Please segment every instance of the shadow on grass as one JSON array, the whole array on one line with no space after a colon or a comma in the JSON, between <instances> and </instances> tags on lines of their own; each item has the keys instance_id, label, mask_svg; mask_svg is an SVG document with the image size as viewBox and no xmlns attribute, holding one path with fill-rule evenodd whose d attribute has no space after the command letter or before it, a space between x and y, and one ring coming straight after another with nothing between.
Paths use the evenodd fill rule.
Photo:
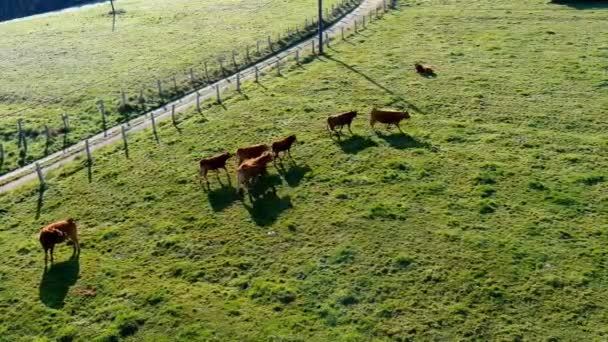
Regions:
<instances>
[{"instance_id":1,"label":"shadow on grass","mask_svg":"<svg viewBox=\"0 0 608 342\"><path fill-rule=\"evenodd\" d=\"M357 135L353 135L348 138L344 140L340 140L336 141L336 142L345 153L354 154L358 153L368 148L377 146L377 143L370 138Z\"/></svg>"},{"instance_id":2,"label":"shadow on grass","mask_svg":"<svg viewBox=\"0 0 608 342\"><path fill-rule=\"evenodd\" d=\"M400 95L396 93L392 90L386 87L375 80L366 74L358 70L354 67L338 59L333 57L329 55L324 56L329 60L334 62L342 66L350 71L355 73L362 77L377 87L389 94L393 96L399 101L406 105L410 108L416 111L425 114L422 110L413 104L407 101Z\"/></svg>"},{"instance_id":3,"label":"shadow on grass","mask_svg":"<svg viewBox=\"0 0 608 342\"><path fill-rule=\"evenodd\" d=\"M301 166L297 165L293 159L289 159L288 163L288 168L285 168L283 161L279 159L279 161L275 164L279 173L290 187L294 187L298 186L305 175L312 170L308 165Z\"/></svg>"},{"instance_id":4,"label":"shadow on grass","mask_svg":"<svg viewBox=\"0 0 608 342\"><path fill-rule=\"evenodd\" d=\"M380 132L376 132L377 136L382 139L386 141L391 147L399 149L424 148L425 149L433 150L437 149L431 144L417 139L416 138L404 133L395 133L387 135Z\"/></svg>"},{"instance_id":5,"label":"shadow on grass","mask_svg":"<svg viewBox=\"0 0 608 342\"><path fill-rule=\"evenodd\" d=\"M608 1L604 0L554 0L550 1L551 4L564 5L580 10L597 9L608 9Z\"/></svg>"},{"instance_id":6,"label":"shadow on grass","mask_svg":"<svg viewBox=\"0 0 608 342\"><path fill-rule=\"evenodd\" d=\"M224 210L235 202L239 200L240 197L236 194L236 190L231 184L227 185L221 184L220 188L206 190L207 194L208 200L213 210L216 212Z\"/></svg>"},{"instance_id":7,"label":"shadow on grass","mask_svg":"<svg viewBox=\"0 0 608 342\"><path fill-rule=\"evenodd\" d=\"M42 186L39 186L38 196L37 205L36 214L35 218L38 219L40 218L41 211L43 207L44 201L44 192L46 191L46 187L44 185L40 185Z\"/></svg>"},{"instance_id":8,"label":"shadow on grass","mask_svg":"<svg viewBox=\"0 0 608 342\"><path fill-rule=\"evenodd\" d=\"M283 212L293 207L289 196L281 198L278 197L276 191L276 186L282 183L281 178L277 175L263 177L256 182L249 191L248 195L252 205L248 205L244 202L243 204L249 213L254 222L259 226L266 226L275 222L282 212Z\"/></svg>"},{"instance_id":9,"label":"shadow on grass","mask_svg":"<svg viewBox=\"0 0 608 342\"><path fill-rule=\"evenodd\" d=\"M39 288L39 296L41 301L47 306L56 309L61 308L65 305L64 301L70 287L76 283L80 269L79 260L77 256L73 256L69 260L62 262L52 264L49 269L45 268Z\"/></svg>"}]
</instances>

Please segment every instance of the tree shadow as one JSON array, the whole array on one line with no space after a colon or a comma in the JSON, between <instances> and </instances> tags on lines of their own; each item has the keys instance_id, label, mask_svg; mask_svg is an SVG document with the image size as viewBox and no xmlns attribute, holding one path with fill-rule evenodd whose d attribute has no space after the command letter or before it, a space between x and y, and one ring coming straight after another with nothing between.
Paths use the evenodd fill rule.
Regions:
<instances>
[{"instance_id":1,"label":"tree shadow","mask_svg":"<svg viewBox=\"0 0 608 342\"><path fill-rule=\"evenodd\" d=\"M350 71L355 73L362 77L377 87L389 94L395 97L398 101L402 102L412 109L416 111L425 114L422 110L410 102L406 101L402 96L396 93L392 90L386 87L364 73L358 70L354 67L338 59L333 57L330 55L325 55L327 59L339 64Z\"/></svg>"},{"instance_id":2,"label":"tree shadow","mask_svg":"<svg viewBox=\"0 0 608 342\"><path fill-rule=\"evenodd\" d=\"M549 3L559 5L563 5L574 8L579 10L600 9L608 9L608 1L602 0L553 0Z\"/></svg>"},{"instance_id":3,"label":"tree shadow","mask_svg":"<svg viewBox=\"0 0 608 342\"><path fill-rule=\"evenodd\" d=\"M377 146L377 143L368 137L364 137L357 135L351 135L348 139L335 141L345 153L351 154L355 154L360 152L368 148Z\"/></svg>"},{"instance_id":4,"label":"tree shadow","mask_svg":"<svg viewBox=\"0 0 608 342\"><path fill-rule=\"evenodd\" d=\"M77 256L72 256L69 260L52 264L47 270L46 266L39 286L39 296L41 301L47 306L56 309L62 308L65 304L64 301L70 287L75 284L78 278L80 269L79 260Z\"/></svg>"},{"instance_id":5,"label":"tree shadow","mask_svg":"<svg viewBox=\"0 0 608 342\"><path fill-rule=\"evenodd\" d=\"M275 186L282 183L281 178L276 175L263 177L256 182L249 190L250 206L243 202L244 207L246 208L254 222L259 226L266 226L271 224L277 220L281 213L293 207L290 197L288 196L281 198L277 196L276 190Z\"/></svg>"},{"instance_id":6,"label":"tree shadow","mask_svg":"<svg viewBox=\"0 0 608 342\"><path fill-rule=\"evenodd\" d=\"M386 135L380 132L376 132L377 136L382 139L386 141L391 147L398 149L403 149L420 148L432 150L437 150L432 144L416 139L416 138L404 133L395 133Z\"/></svg>"},{"instance_id":7,"label":"tree shadow","mask_svg":"<svg viewBox=\"0 0 608 342\"><path fill-rule=\"evenodd\" d=\"M290 168L286 169L281 159L279 159L278 163L275 164L279 173L290 187L295 187L299 185L301 181L307 173L313 170L307 165L301 166L297 165L293 159L289 159L289 167Z\"/></svg>"}]
</instances>

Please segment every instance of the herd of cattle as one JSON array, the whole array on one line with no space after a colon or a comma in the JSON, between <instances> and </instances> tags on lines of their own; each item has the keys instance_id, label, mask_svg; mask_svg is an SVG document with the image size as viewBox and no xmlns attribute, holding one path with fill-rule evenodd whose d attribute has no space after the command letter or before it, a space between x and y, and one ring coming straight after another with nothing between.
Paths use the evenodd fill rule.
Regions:
<instances>
[{"instance_id":1,"label":"herd of cattle","mask_svg":"<svg viewBox=\"0 0 608 342\"><path fill-rule=\"evenodd\" d=\"M266 144L259 144L237 149L236 154L237 182L236 191L240 194L242 185L249 189L256 180L266 174L268 163L281 157L281 153L291 156L290 150L296 139L296 135L291 135L283 139L273 142L270 146ZM45 252L45 268L48 261L48 252L50 251L51 264L53 261L54 246L67 240L72 240L75 255L80 253L80 249L76 224L73 218L50 224L42 228L39 235L40 242ZM218 171L223 168L227 174L226 161L232 157L230 152L225 152L199 161L199 178L202 183L203 177L209 187L207 175L209 171ZM370 114L370 125L373 129L376 123L386 124L389 129L393 124L401 131L399 124L402 120L411 118L408 112L374 110ZM327 118L327 129L330 134L335 134L340 138L342 127L346 126L352 135L351 125L357 114L357 110L333 115ZM434 75L433 68L415 63L415 70L422 75Z\"/></svg>"}]
</instances>

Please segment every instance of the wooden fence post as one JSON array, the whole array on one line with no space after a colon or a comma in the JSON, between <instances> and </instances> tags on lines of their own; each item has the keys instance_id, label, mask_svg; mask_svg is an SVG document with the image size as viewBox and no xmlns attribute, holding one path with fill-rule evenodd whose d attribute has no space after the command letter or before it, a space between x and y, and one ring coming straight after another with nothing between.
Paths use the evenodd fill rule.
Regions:
<instances>
[{"instance_id":1,"label":"wooden fence post","mask_svg":"<svg viewBox=\"0 0 608 342\"><path fill-rule=\"evenodd\" d=\"M124 126L121 126L121 134L123 139L125 155L128 160L129 158L129 152L127 136L126 130Z\"/></svg>"},{"instance_id":2,"label":"wooden fence post","mask_svg":"<svg viewBox=\"0 0 608 342\"><path fill-rule=\"evenodd\" d=\"M162 100L163 95L162 88L162 84L160 79L157 79L157 85L159 98L161 98Z\"/></svg>"},{"instance_id":3,"label":"wooden fence post","mask_svg":"<svg viewBox=\"0 0 608 342\"><path fill-rule=\"evenodd\" d=\"M45 155L49 154L48 153L48 149L51 143L51 137L50 130L48 126L49 125L45 125L44 127L45 131L45 135L46 139L45 144Z\"/></svg>"},{"instance_id":4,"label":"wooden fence post","mask_svg":"<svg viewBox=\"0 0 608 342\"><path fill-rule=\"evenodd\" d=\"M237 92L241 93L241 84L240 73L237 73L236 78L236 88Z\"/></svg>"},{"instance_id":5,"label":"wooden fence post","mask_svg":"<svg viewBox=\"0 0 608 342\"><path fill-rule=\"evenodd\" d=\"M225 73L223 63L223 57L219 57L221 58L218 58L218 62L220 66L220 69L223 76Z\"/></svg>"},{"instance_id":6,"label":"wooden fence post","mask_svg":"<svg viewBox=\"0 0 608 342\"><path fill-rule=\"evenodd\" d=\"M223 103L221 102L221 98L219 84L216 84L215 89L216 87L216 98L218 103Z\"/></svg>"},{"instance_id":7,"label":"wooden fence post","mask_svg":"<svg viewBox=\"0 0 608 342\"><path fill-rule=\"evenodd\" d=\"M257 55L259 56L261 55L260 48L260 42L258 39L256 42Z\"/></svg>"},{"instance_id":8,"label":"wooden fence post","mask_svg":"<svg viewBox=\"0 0 608 342\"><path fill-rule=\"evenodd\" d=\"M255 73L255 82L258 83L259 83L259 69L257 65L254 67Z\"/></svg>"},{"instance_id":9,"label":"wooden fence post","mask_svg":"<svg viewBox=\"0 0 608 342\"><path fill-rule=\"evenodd\" d=\"M138 99L138 103L144 105L146 101L145 102L144 92L143 88L141 88L139 94Z\"/></svg>"},{"instance_id":10,"label":"wooden fence post","mask_svg":"<svg viewBox=\"0 0 608 342\"><path fill-rule=\"evenodd\" d=\"M330 47L330 38L328 33L325 33L325 39L327 48L328 47Z\"/></svg>"},{"instance_id":11,"label":"wooden fence post","mask_svg":"<svg viewBox=\"0 0 608 342\"><path fill-rule=\"evenodd\" d=\"M196 107L198 112L201 113L200 98L200 94L197 90L196 95Z\"/></svg>"},{"instance_id":12,"label":"wooden fence post","mask_svg":"<svg viewBox=\"0 0 608 342\"><path fill-rule=\"evenodd\" d=\"M366 26L366 19L365 21L366 16L364 14L362 17L362 26L364 30Z\"/></svg>"},{"instance_id":13,"label":"wooden fence post","mask_svg":"<svg viewBox=\"0 0 608 342\"><path fill-rule=\"evenodd\" d=\"M37 162L36 161L35 166L36 172L39 180L40 186L40 188L44 188L46 187L46 183L44 177L40 164Z\"/></svg>"},{"instance_id":14,"label":"wooden fence post","mask_svg":"<svg viewBox=\"0 0 608 342\"><path fill-rule=\"evenodd\" d=\"M272 43L270 35L269 35L267 39L269 48L272 52Z\"/></svg>"},{"instance_id":15,"label":"wooden fence post","mask_svg":"<svg viewBox=\"0 0 608 342\"><path fill-rule=\"evenodd\" d=\"M354 32L357 33L358 33L358 29L357 20L355 17L354 24Z\"/></svg>"},{"instance_id":16,"label":"wooden fence post","mask_svg":"<svg viewBox=\"0 0 608 342\"><path fill-rule=\"evenodd\" d=\"M0 143L0 170L4 164L4 158L5 160L4 153L4 147L2 143Z\"/></svg>"},{"instance_id":17,"label":"wooden fence post","mask_svg":"<svg viewBox=\"0 0 608 342\"><path fill-rule=\"evenodd\" d=\"M121 90L121 106L123 109L126 108L127 104L126 94L125 94L124 90Z\"/></svg>"},{"instance_id":18,"label":"wooden fence post","mask_svg":"<svg viewBox=\"0 0 608 342\"><path fill-rule=\"evenodd\" d=\"M153 134L155 139L157 143L159 143L159 139L157 130L156 125L155 117L154 116L154 112L151 112L150 114L152 126L153 128Z\"/></svg>"},{"instance_id":19,"label":"wooden fence post","mask_svg":"<svg viewBox=\"0 0 608 342\"><path fill-rule=\"evenodd\" d=\"M100 100L99 103L99 110L101 115L102 121L103 130L104 134L104 137L107 137L107 128L106 117L105 106L103 100Z\"/></svg>"},{"instance_id":20,"label":"wooden fence post","mask_svg":"<svg viewBox=\"0 0 608 342\"><path fill-rule=\"evenodd\" d=\"M22 119L18 119L17 123L18 129L18 147L22 147L22 140L24 135L23 133L23 129L22 124L23 120Z\"/></svg>"},{"instance_id":21,"label":"wooden fence post","mask_svg":"<svg viewBox=\"0 0 608 342\"><path fill-rule=\"evenodd\" d=\"M316 55L315 48L315 42L314 38L311 42L312 50L312 54L313 56Z\"/></svg>"},{"instance_id":22,"label":"wooden fence post","mask_svg":"<svg viewBox=\"0 0 608 342\"><path fill-rule=\"evenodd\" d=\"M64 131L64 135L65 133L66 135L69 130L69 119L67 113L62 113L62 119Z\"/></svg>"},{"instance_id":23,"label":"wooden fence post","mask_svg":"<svg viewBox=\"0 0 608 342\"><path fill-rule=\"evenodd\" d=\"M87 157L87 161L89 166L92 165L93 161L92 154L91 154L89 141L87 138L85 141L85 149Z\"/></svg>"}]
</instances>

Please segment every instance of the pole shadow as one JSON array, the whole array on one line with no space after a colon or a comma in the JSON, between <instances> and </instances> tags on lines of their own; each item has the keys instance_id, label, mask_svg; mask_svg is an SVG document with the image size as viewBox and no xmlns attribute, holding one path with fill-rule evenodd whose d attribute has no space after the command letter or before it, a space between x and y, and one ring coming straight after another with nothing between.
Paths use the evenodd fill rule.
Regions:
<instances>
[{"instance_id":1,"label":"pole shadow","mask_svg":"<svg viewBox=\"0 0 608 342\"><path fill-rule=\"evenodd\" d=\"M72 256L69 260L52 264L49 268L45 267L39 287L39 297L42 303L51 308L58 309L63 307L65 303L64 302L70 287L76 283L79 275L80 268L78 256Z\"/></svg>"},{"instance_id":2,"label":"pole shadow","mask_svg":"<svg viewBox=\"0 0 608 342\"><path fill-rule=\"evenodd\" d=\"M35 219L39 219L41 214L41 211L43 207L44 203L44 192L46 191L46 187L44 185L40 185L39 187L37 203L37 206Z\"/></svg>"}]
</instances>

